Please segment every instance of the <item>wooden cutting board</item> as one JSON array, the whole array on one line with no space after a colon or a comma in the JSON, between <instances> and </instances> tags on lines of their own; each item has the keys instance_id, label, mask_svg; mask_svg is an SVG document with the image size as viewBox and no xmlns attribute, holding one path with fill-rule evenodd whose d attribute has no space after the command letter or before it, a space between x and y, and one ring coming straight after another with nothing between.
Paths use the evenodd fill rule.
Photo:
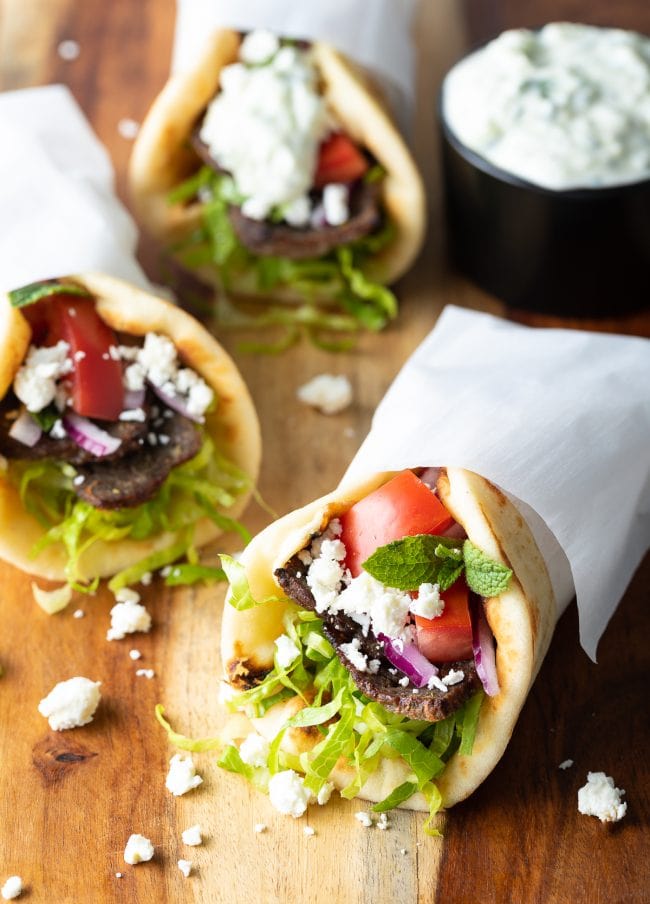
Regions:
<instances>
[{"instance_id":1,"label":"wooden cutting board","mask_svg":"<svg viewBox=\"0 0 650 904\"><path fill-rule=\"evenodd\" d=\"M94 598L77 597L67 611L49 618L32 601L31 578L0 564L0 850L0 884L12 873L24 877L24 900L62 904L109 902L370 902L643 902L650 896L647 838L650 805L647 702L650 558L645 559L604 637L596 667L578 646L576 614L572 607L557 627L554 642L502 761L477 793L442 819L443 839L425 836L420 815L393 813L388 831L363 828L353 816L364 804L338 800L298 821L283 817L238 777L219 771L210 752L194 755L204 785L177 800L163 788L168 761L174 751L154 718L154 704L163 703L176 730L195 737L215 735L223 721L217 696L219 673L218 645L223 588L170 589L155 581L142 594L155 620L151 633L108 643L105 638L113 598L103 586ZM402 310L398 324L380 336L364 337L355 353L335 356L303 344L279 358L240 356L234 336L221 337L236 357L258 406L265 441L260 491L271 508L281 514L333 488L366 433L374 408L404 360L433 325L443 305L452 302L503 314L500 304L443 270L434 100L442 72L458 57L469 38L485 31L561 17L602 14L603 4L563 3L468 4L468 26L455 0L423 4L417 30L421 52L415 143L431 191L432 225L428 246L418 266L400 286ZM68 83L114 160L119 194L125 199L125 171L131 144L117 129L122 118L140 120L166 78L175 9L171 0L85 0L0 0L0 87L5 90L56 81ZM58 680L79 674L102 682L102 702L94 721L83 729L54 733L37 711L38 702ZM606 770L627 793L629 813L614 829L577 813L577 792L589 771ZM320 372L348 373L355 387L355 402L348 412L328 418L298 405L295 388ZM132 831L147 835L157 847L154 860L134 868L123 863L123 847ZM647 8L642 1L620 5L621 24L650 30ZM181 843L181 831L199 822L206 842L191 849ZM145 243L140 256L152 278L161 278L157 251ZM79 57L66 63L56 52L60 40L78 41ZM268 514L253 504L245 519L254 532L270 520ZM649 335L648 317L618 326ZM185 880L176 865L180 857L194 861L193 874ZM136 677L136 668L153 668L154 678ZM576 764L564 772L557 767L569 757ZM137 663L128 656L133 647L143 654Z\"/></svg>"}]
</instances>

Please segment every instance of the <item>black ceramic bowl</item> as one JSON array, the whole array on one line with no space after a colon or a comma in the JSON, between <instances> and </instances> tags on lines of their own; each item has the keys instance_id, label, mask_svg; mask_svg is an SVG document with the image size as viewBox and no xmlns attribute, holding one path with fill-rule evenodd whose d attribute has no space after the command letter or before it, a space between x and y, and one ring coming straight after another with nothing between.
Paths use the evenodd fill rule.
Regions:
<instances>
[{"instance_id":1,"label":"black ceramic bowl","mask_svg":"<svg viewBox=\"0 0 650 904\"><path fill-rule=\"evenodd\" d=\"M445 123L440 102L439 110L443 139L443 169L450 254L458 270L513 308L566 317L604 317L619 316L650 308L650 180L606 188L555 191L539 187L496 167L457 139Z\"/></svg>"}]
</instances>

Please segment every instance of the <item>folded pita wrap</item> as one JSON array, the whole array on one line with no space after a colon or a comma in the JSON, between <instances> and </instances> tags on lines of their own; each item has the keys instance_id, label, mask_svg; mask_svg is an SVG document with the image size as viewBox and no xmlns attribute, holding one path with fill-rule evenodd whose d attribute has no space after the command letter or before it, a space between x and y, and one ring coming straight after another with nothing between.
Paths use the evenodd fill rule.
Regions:
<instances>
[{"instance_id":1,"label":"folded pita wrap","mask_svg":"<svg viewBox=\"0 0 650 904\"><path fill-rule=\"evenodd\" d=\"M259 425L250 395L234 363L212 336L191 316L172 304L116 278L97 274L85 274L62 278L64 282L77 284L92 294L99 316L118 333L140 338L151 332L171 338L176 347L180 361L200 375L215 393L216 406L205 414L204 430L219 454L247 477L246 486L221 513L235 519L246 505L258 473L261 448ZM0 472L0 557L27 572L54 580L69 579L67 552L61 541L45 546L35 557L32 552L47 530L23 505L19 489L12 475L12 462L5 462ZM98 539L82 552L77 563L75 579L81 581L113 575L144 560L153 553L173 546L180 539L177 532L159 531L143 539L124 538L111 540ZM31 329L20 309L11 306L8 294L0 296L0 399L5 397L26 354L31 340ZM203 516L195 525L193 544L200 547L222 533L215 521Z\"/></svg>"},{"instance_id":2,"label":"folded pita wrap","mask_svg":"<svg viewBox=\"0 0 650 904\"><path fill-rule=\"evenodd\" d=\"M187 203L169 204L169 193L200 168L200 160L189 144L190 136L207 106L218 93L221 69L237 60L242 37L235 31L220 29L211 34L193 68L173 74L142 123L130 163L129 181L135 211L147 230L170 247L180 244L201 226L202 205L198 199ZM363 262L363 270L368 279L386 285L392 283L408 269L421 247L425 226L425 195L420 175L400 134L365 74L347 58L327 44L314 43L312 50L327 105L347 134L360 146L370 152L386 172L381 184L381 206L394 229L389 242ZM254 270L243 268L229 276L228 290L235 294L273 298L286 301L304 301L304 293L288 284L279 283L271 290L260 287ZM212 264L198 266L192 270L207 284L221 286L218 265ZM315 301L331 301L331 292L321 292L316 288L309 296Z\"/></svg>"},{"instance_id":3,"label":"folded pita wrap","mask_svg":"<svg viewBox=\"0 0 650 904\"><path fill-rule=\"evenodd\" d=\"M497 695L483 698L471 755L452 754L441 774L434 779L446 808L468 797L495 767L506 747L528 693L547 650L556 621L556 602L546 566L530 531L517 509L498 488L475 473L456 468L442 469L437 485L439 497L452 516L465 530L470 541L492 559L512 568L513 575L506 591L499 596L485 600L485 613L496 642L496 667L500 688ZM253 597L258 601L272 596L277 599L240 612L228 604L224 610L221 650L227 681L240 689L255 683L274 666L274 640L285 631L283 619L291 604L281 601L274 573L325 529L328 523L394 476L396 472L384 472L346 484L324 497L274 522L252 541L241 558ZM379 802L408 779L411 770L402 758L383 758L357 794L363 799ZM296 695L271 707L261 718L252 718L253 728L271 741L289 718L305 705ZM290 728L283 737L283 749L296 754L310 749L323 737L309 728ZM346 787L355 775L354 765L341 756L329 778L340 789ZM422 793L415 793L399 806L419 810L430 809L430 803Z\"/></svg>"}]
</instances>

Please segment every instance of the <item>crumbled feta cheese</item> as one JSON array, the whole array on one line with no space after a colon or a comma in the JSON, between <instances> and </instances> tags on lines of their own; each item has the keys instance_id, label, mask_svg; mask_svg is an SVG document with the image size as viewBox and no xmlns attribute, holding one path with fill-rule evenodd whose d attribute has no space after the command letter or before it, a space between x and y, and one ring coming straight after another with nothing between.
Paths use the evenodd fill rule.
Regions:
<instances>
[{"instance_id":1,"label":"crumbled feta cheese","mask_svg":"<svg viewBox=\"0 0 650 904\"><path fill-rule=\"evenodd\" d=\"M62 377L70 373L73 368L73 362L68 356L70 348L68 343L62 340L53 346L38 348L30 345L25 361L18 370L14 379L13 388L16 395L25 405L30 412L38 412L54 401L57 388L57 381Z\"/></svg>"},{"instance_id":2,"label":"crumbled feta cheese","mask_svg":"<svg viewBox=\"0 0 650 904\"><path fill-rule=\"evenodd\" d=\"M369 828L373 826L373 821L371 816L368 812L364 811L359 811L355 813L355 818L360 822L363 827Z\"/></svg>"},{"instance_id":3,"label":"crumbled feta cheese","mask_svg":"<svg viewBox=\"0 0 650 904\"><path fill-rule=\"evenodd\" d=\"M320 805L326 805L329 801L335 785L331 782L325 782L318 792L317 797L317 803Z\"/></svg>"},{"instance_id":4,"label":"crumbled feta cheese","mask_svg":"<svg viewBox=\"0 0 650 904\"><path fill-rule=\"evenodd\" d=\"M100 701L101 695L99 689L101 682L94 682L84 677L73 677L56 685L45 698L41 700L38 706L38 711L47 718L51 728L56 731L64 730L82 726L91 721Z\"/></svg>"},{"instance_id":5,"label":"crumbled feta cheese","mask_svg":"<svg viewBox=\"0 0 650 904\"><path fill-rule=\"evenodd\" d=\"M614 780L603 772L589 772L587 776L587 784L578 790L578 809L581 814L596 816L603 822L614 822L620 820L626 814L627 804L621 800L626 791L615 787Z\"/></svg>"},{"instance_id":6,"label":"crumbled feta cheese","mask_svg":"<svg viewBox=\"0 0 650 904\"><path fill-rule=\"evenodd\" d=\"M277 773L270 778L268 787L271 803L280 813L297 818L304 814L311 799L311 793L304 785L304 778L293 770L289 769Z\"/></svg>"},{"instance_id":7,"label":"crumbled feta cheese","mask_svg":"<svg viewBox=\"0 0 650 904\"><path fill-rule=\"evenodd\" d=\"M408 676L404 675L404 677L400 679L399 679L398 683L401 687L405 688L409 686L410 680Z\"/></svg>"},{"instance_id":8,"label":"crumbled feta cheese","mask_svg":"<svg viewBox=\"0 0 650 904\"><path fill-rule=\"evenodd\" d=\"M451 669L442 679L443 684L447 687L449 687L459 683L465 678L463 670L457 670Z\"/></svg>"},{"instance_id":9,"label":"crumbled feta cheese","mask_svg":"<svg viewBox=\"0 0 650 904\"><path fill-rule=\"evenodd\" d=\"M115 877L119 879L120 877L121 879L123 874L120 872L115 872Z\"/></svg>"},{"instance_id":10,"label":"crumbled feta cheese","mask_svg":"<svg viewBox=\"0 0 650 904\"><path fill-rule=\"evenodd\" d=\"M106 636L108 641L122 639L128 634L139 632L149 633L152 621L151 615L143 605L129 598L122 602L118 602L111 610L111 625Z\"/></svg>"},{"instance_id":11,"label":"crumbled feta cheese","mask_svg":"<svg viewBox=\"0 0 650 904\"><path fill-rule=\"evenodd\" d=\"M325 540L321 542L319 554L313 559L306 576L307 583L311 590L315 600L316 611L320 614L334 604L338 596L338 589L345 577L345 571L343 563L345 558L345 546L339 541Z\"/></svg>"},{"instance_id":12,"label":"crumbled feta cheese","mask_svg":"<svg viewBox=\"0 0 650 904\"><path fill-rule=\"evenodd\" d=\"M327 223L332 226L340 226L347 222L349 218L349 188L344 184L340 184L333 183L325 186L323 193L323 206L325 218Z\"/></svg>"},{"instance_id":13,"label":"crumbled feta cheese","mask_svg":"<svg viewBox=\"0 0 650 904\"><path fill-rule=\"evenodd\" d=\"M78 609L73 612L73 618L78 619L82 618L86 615L85 614L84 610L80 609Z\"/></svg>"},{"instance_id":14,"label":"crumbled feta cheese","mask_svg":"<svg viewBox=\"0 0 650 904\"><path fill-rule=\"evenodd\" d=\"M298 388L296 395L301 402L318 409L325 414L335 414L341 412L351 404L353 396L352 386L347 376L341 375L319 374L305 384Z\"/></svg>"},{"instance_id":15,"label":"crumbled feta cheese","mask_svg":"<svg viewBox=\"0 0 650 904\"><path fill-rule=\"evenodd\" d=\"M124 852L124 859L126 863L132 865L151 860L154 855L154 847L149 839L139 834L132 834L128 840Z\"/></svg>"},{"instance_id":16,"label":"crumbled feta cheese","mask_svg":"<svg viewBox=\"0 0 650 904\"><path fill-rule=\"evenodd\" d=\"M309 826L305 826L303 829L304 836L311 837L315 835L315 830L313 827Z\"/></svg>"},{"instance_id":17,"label":"crumbled feta cheese","mask_svg":"<svg viewBox=\"0 0 650 904\"><path fill-rule=\"evenodd\" d=\"M309 224L311 213L311 203L309 197L305 195L297 198L283 207L283 218L289 225L298 228Z\"/></svg>"},{"instance_id":18,"label":"crumbled feta cheese","mask_svg":"<svg viewBox=\"0 0 650 904\"><path fill-rule=\"evenodd\" d=\"M445 692L448 690L447 686L437 675L433 675L429 680L427 684L428 689L436 689L440 691Z\"/></svg>"},{"instance_id":19,"label":"crumbled feta cheese","mask_svg":"<svg viewBox=\"0 0 650 904\"><path fill-rule=\"evenodd\" d=\"M417 597L412 601L411 610L412 613L428 619L432 619L440 616L444 610L444 601L440 597L438 584L422 583L419 588Z\"/></svg>"},{"instance_id":20,"label":"crumbled feta cheese","mask_svg":"<svg viewBox=\"0 0 650 904\"><path fill-rule=\"evenodd\" d=\"M365 672L368 670L368 660L367 655L360 651L360 640L356 636L352 641L346 644L341 644L339 648L343 654L358 671Z\"/></svg>"},{"instance_id":21,"label":"crumbled feta cheese","mask_svg":"<svg viewBox=\"0 0 650 904\"><path fill-rule=\"evenodd\" d=\"M119 420L125 422L145 422L146 416L144 409L140 408L136 408L132 409L127 409L121 412L119 416Z\"/></svg>"},{"instance_id":22,"label":"crumbled feta cheese","mask_svg":"<svg viewBox=\"0 0 650 904\"><path fill-rule=\"evenodd\" d=\"M201 776L197 775L192 757L176 754L171 758L169 771L165 783L166 788L175 796L180 796L197 787L201 784L203 780Z\"/></svg>"},{"instance_id":23,"label":"crumbled feta cheese","mask_svg":"<svg viewBox=\"0 0 650 904\"><path fill-rule=\"evenodd\" d=\"M136 670L136 677L144 677L150 680L155 676L155 671L152 669L148 669L142 668Z\"/></svg>"},{"instance_id":24,"label":"crumbled feta cheese","mask_svg":"<svg viewBox=\"0 0 650 904\"><path fill-rule=\"evenodd\" d=\"M62 60L69 62L76 60L80 54L80 46L78 42L67 38L59 43L57 49L57 53Z\"/></svg>"},{"instance_id":25,"label":"crumbled feta cheese","mask_svg":"<svg viewBox=\"0 0 650 904\"><path fill-rule=\"evenodd\" d=\"M183 843L189 846L197 846L201 845L203 841L200 824L197 824L190 827L182 832L182 839Z\"/></svg>"},{"instance_id":26,"label":"crumbled feta cheese","mask_svg":"<svg viewBox=\"0 0 650 904\"><path fill-rule=\"evenodd\" d=\"M291 638L287 635L283 634L274 641L276 648L275 658L279 666L284 669L288 668L300 653L299 649Z\"/></svg>"},{"instance_id":27,"label":"crumbled feta cheese","mask_svg":"<svg viewBox=\"0 0 650 904\"><path fill-rule=\"evenodd\" d=\"M259 734L255 732L251 732L242 742L239 748L239 753L243 762L254 767L262 767L267 765L270 747L268 741Z\"/></svg>"},{"instance_id":28,"label":"crumbled feta cheese","mask_svg":"<svg viewBox=\"0 0 650 904\"><path fill-rule=\"evenodd\" d=\"M262 823L256 823L254 826L254 831L259 834L264 833L267 829L267 828L266 824Z\"/></svg>"},{"instance_id":29,"label":"crumbled feta cheese","mask_svg":"<svg viewBox=\"0 0 650 904\"><path fill-rule=\"evenodd\" d=\"M67 431L61 419L57 419L52 426L49 432L49 436L54 439L64 439L67 435Z\"/></svg>"},{"instance_id":30,"label":"crumbled feta cheese","mask_svg":"<svg viewBox=\"0 0 650 904\"><path fill-rule=\"evenodd\" d=\"M558 768L564 770L568 769L574 765L574 761L571 759L567 759L560 763Z\"/></svg>"},{"instance_id":31,"label":"crumbled feta cheese","mask_svg":"<svg viewBox=\"0 0 650 904\"><path fill-rule=\"evenodd\" d=\"M140 659L142 655L140 650L136 649L131 649L129 652L129 656L131 660L135 661Z\"/></svg>"},{"instance_id":32,"label":"crumbled feta cheese","mask_svg":"<svg viewBox=\"0 0 650 904\"><path fill-rule=\"evenodd\" d=\"M407 853L407 849L400 849L400 853L403 855L406 855Z\"/></svg>"},{"instance_id":33,"label":"crumbled feta cheese","mask_svg":"<svg viewBox=\"0 0 650 904\"><path fill-rule=\"evenodd\" d=\"M85 475L81 474L77 474L73 479L73 485L78 486L82 485L85 481Z\"/></svg>"},{"instance_id":34,"label":"crumbled feta cheese","mask_svg":"<svg viewBox=\"0 0 650 904\"><path fill-rule=\"evenodd\" d=\"M259 29L248 33L242 41L239 53L240 59L245 63L253 65L257 65L265 63L269 60L276 54L280 47L280 43L278 37L268 30Z\"/></svg>"},{"instance_id":35,"label":"crumbled feta cheese","mask_svg":"<svg viewBox=\"0 0 650 904\"><path fill-rule=\"evenodd\" d=\"M412 599L408 594L394 588L387 587L368 573L364 571L352 580L348 586L341 592L330 607L330 611L342 611L361 624L369 617L373 632L377 637L380 633L392 638L403 638Z\"/></svg>"},{"instance_id":36,"label":"crumbled feta cheese","mask_svg":"<svg viewBox=\"0 0 650 904\"><path fill-rule=\"evenodd\" d=\"M23 888L22 879L18 876L10 876L4 883L0 892L4 900L11 900L15 899L21 895Z\"/></svg>"},{"instance_id":37,"label":"crumbled feta cheese","mask_svg":"<svg viewBox=\"0 0 650 904\"><path fill-rule=\"evenodd\" d=\"M385 812L380 813L376 824L378 829L383 830L387 830L390 826L387 815Z\"/></svg>"},{"instance_id":38,"label":"crumbled feta cheese","mask_svg":"<svg viewBox=\"0 0 650 904\"><path fill-rule=\"evenodd\" d=\"M133 140L137 136L140 127L138 122L130 118L123 118L118 121L117 127L119 135L127 140Z\"/></svg>"},{"instance_id":39,"label":"crumbled feta cheese","mask_svg":"<svg viewBox=\"0 0 650 904\"><path fill-rule=\"evenodd\" d=\"M189 878L192 868L192 861L187 860L183 859L178 859L178 867L181 872L185 878Z\"/></svg>"},{"instance_id":40,"label":"crumbled feta cheese","mask_svg":"<svg viewBox=\"0 0 650 904\"><path fill-rule=\"evenodd\" d=\"M368 661L368 666L367 666L369 674L377 674L381 666L381 661L377 659L373 659Z\"/></svg>"},{"instance_id":41,"label":"crumbled feta cheese","mask_svg":"<svg viewBox=\"0 0 650 904\"><path fill-rule=\"evenodd\" d=\"M246 216L263 220L273 208L280 208L306 195L312 187L320 144L332 127L331 117L319 90L318 75L308 52L285 47L272 53L273 36L258 37L254 31L250 36L251 45L242 44L240 62L224 67L220 74L220 91L208 107L199 135L219 165L231 174L238 191L245 199L241 209ZM249 51L256 59L261 55L266 65L247 65Z\"/></svg>"}]
</instances>

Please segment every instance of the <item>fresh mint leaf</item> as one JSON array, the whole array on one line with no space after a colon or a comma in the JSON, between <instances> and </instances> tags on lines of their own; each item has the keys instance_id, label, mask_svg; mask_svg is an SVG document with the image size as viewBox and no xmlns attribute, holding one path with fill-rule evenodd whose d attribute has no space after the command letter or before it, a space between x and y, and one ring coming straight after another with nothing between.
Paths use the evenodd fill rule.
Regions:
<instances>
[{"instance_id":1,"label":"fresh mint leaf","mask_svg":"<svg viewBox=\"0 0 650 904\"><path fill-rule=\"evenodd\" d=\"M443 592L450 588L462 574L464 567L464 562L457 563L453 560L447 560L442 563L437 579L439 590Z\"/></svg>"},{"instance_id":2,"label":"fresh mint leaf","mask_svg":"<svg viewBox=\"0 0 650 904\"><path fill-rule=\"evenodd\" d=\"M52 295L63 294L74 295L84 297L91 297L91 293L81 286L74 283L66 283L58 281L43 281L24 286L18 289L13 290L8 293L9 299L12 306L18 308L27 306Z\"/></svg>"},{"instance_id":3,"label":"fresh mint leaf","mask_svg":"<svg viewBox=\"0 0 650 904\"><path fill-rule=\"evenodd\" d=\"M469 588L482 597L487 598L497 596L505 591L512 576L512 571L504 565L490 558L470 541L466 539L463 544L463 556L465 564L466 579Z\"/></svg>"},{"instance_id":4,"label":"fresh mint leaf","mask_svg":"<svg viewBox=\"0 0 650 904\"><path fill-rule=\"evenodd\" d=\"M458 549L458 541L434 535L421 534L394 541L379 548L363 563L362 567L375 578L387 586L406 591L417 590L422 583L440 583L441 572L447 588L452 577L455 573L454 581L459 575L463 565L453 554L448 558L448 550ZM440 548L445 551L443 558L436 553Z\"/></svg>"}]
</instances>

